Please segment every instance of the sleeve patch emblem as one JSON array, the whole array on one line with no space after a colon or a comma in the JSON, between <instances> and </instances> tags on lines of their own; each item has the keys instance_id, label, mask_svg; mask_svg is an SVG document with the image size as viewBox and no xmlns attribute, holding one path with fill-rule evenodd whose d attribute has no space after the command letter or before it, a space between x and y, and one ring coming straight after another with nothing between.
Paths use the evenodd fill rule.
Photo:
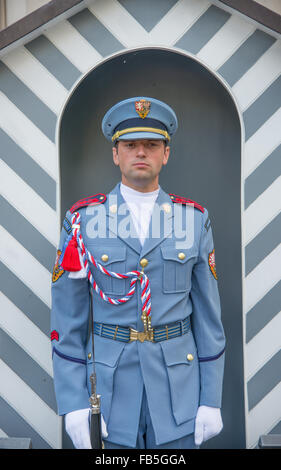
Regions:
<instances>
[{"instance_id":1,"label":"sleeve patch emblem","mask_svg":"<svg viewBox=\"0 0 281 470\"><path fill-rule=\"evenodd\" d=\"M59 333L55 330L52 331L50 337L51 335L51 341L55 340L58 341L59 341Z\"/></svg>"},{"instance_id":2,"label":"sleeve patch emblem","mask_svg":"<svg viewBox=\"0 0 281 470\"><path fill-rule=\"evenodd\" d=\"M209 227L210 229L211 224L209 216L208 217L204 225L205 228L208 233Z\"/></svg>"},{"instance_id":3,"label":"sleeve patch emblem","mask_svg":"<svg viewBox=\"0 0 281 470\"><path fill-rule=\"evenodd\" d=\"M211 271L215 279L217 280L217 276L215 260L215 249L213 249L209 254L208 259L208 263Z\"/></svg>"},{"instance_id":4,"label":"sleeve patch emblem","mask_svg":"<svg viewBox=\"0 0 281 470\"><path fill-rule=\"evenodd\" d=\"M65 217L63 222L63 226L65 230L69 235L71 231L72 230L72 226L70 221L66 218L68 217Z\"/></svg>"},{"instance_id":5,"label":"sleeve patch emblem","mask_svg":"<svg viewBox=\"0 0 281 470\"><path fill-rule=\"evenodd\" d=\"M55 264L53 270L52 277L52 281L53 283L57 281L62 275L65 272L59 264L59 259L61 254L61 250L58 250L57 252Z\"/></svg>"}]
</instances>

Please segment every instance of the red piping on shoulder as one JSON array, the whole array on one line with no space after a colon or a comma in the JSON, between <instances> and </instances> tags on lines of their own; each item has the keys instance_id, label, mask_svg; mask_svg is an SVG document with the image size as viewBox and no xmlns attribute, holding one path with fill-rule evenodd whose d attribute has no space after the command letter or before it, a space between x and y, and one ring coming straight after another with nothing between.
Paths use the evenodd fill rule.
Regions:
<instances>
[{"instance_id":1,"label":"red piping on shoulder","mask_svg":"<svg viewBox=\"0 0 281 470\"><path fill-rule=\"evenodd\" d=\"M92 196L82 199L81 199L74 204L70 209L71 214L72 213L83 207L90 205L99 204L104 203L106 200L106 195L102 193L99 193Z\"/></svg>"},{"instance_id":2,"label":"red piping on shoulder","mask_svg":"<svg viewBox=\"0 0 281 470\"><path fill-rule=\"evenodd\" d=\"M203 206L202 206L196 202L190 199L176 195L172 193L168 193L171 198L172 202L177 203L192 205L197 209L204 213L205 210Z\"/></svg>"}]
</instances>

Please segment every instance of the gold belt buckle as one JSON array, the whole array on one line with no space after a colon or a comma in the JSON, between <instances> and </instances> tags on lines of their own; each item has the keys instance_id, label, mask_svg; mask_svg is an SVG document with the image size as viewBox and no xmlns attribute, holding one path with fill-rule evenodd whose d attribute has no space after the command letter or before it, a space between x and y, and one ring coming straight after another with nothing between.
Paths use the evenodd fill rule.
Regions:
<instances>
[{"instance_id":1,"label":"gold belt buckle","mask_svg":"<svg viewBox=\"0 0 281 470\"><path fill-rule=\"evenodd\" d=\"M149 341L153 342L153 337L154 333L153 329L151 329L147 331L140 332L132 328L130 328L130 342L133 341L141 341L139 342Z\"/></svg>"}]
</instances>

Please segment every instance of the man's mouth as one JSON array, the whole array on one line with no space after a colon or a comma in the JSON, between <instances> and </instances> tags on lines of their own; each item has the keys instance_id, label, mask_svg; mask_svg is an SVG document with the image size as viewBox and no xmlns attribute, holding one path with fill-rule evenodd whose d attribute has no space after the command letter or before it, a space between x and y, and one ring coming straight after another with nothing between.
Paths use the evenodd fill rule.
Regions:
<instances>
[{"instance_id":1,"label":"man's mouth","mask_svg":"<svg viewBox=\"0 0 281 470\"><path fill-rule=\"evenodd\" d=\"M134 164L133 165L133 166L142 167L148 167L149 165L143 162L138 162Z\"/></svg>"}]
</instances>

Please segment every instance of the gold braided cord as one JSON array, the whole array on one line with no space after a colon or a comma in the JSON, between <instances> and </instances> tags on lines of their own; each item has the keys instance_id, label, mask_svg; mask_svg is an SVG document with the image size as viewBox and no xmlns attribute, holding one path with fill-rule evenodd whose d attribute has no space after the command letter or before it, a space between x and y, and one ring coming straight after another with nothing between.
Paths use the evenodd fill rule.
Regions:
<instances>
[{"instance_id":1,"label":"gold braided cord","mask_svg":"<svg viewBox=\"0 0 281 470\"><path fill-rule=\"evenodd\" d=\"M117 139L121 136L127 133L142 132L151 132L156 133L162 135L168 140L170 140L170 137L167 131L162 130L157 128L147 127L131 127L133 128L129 128L119 131L118 131L113 135L112 140L113 141Z\"/></svg>"}]
</instances>

